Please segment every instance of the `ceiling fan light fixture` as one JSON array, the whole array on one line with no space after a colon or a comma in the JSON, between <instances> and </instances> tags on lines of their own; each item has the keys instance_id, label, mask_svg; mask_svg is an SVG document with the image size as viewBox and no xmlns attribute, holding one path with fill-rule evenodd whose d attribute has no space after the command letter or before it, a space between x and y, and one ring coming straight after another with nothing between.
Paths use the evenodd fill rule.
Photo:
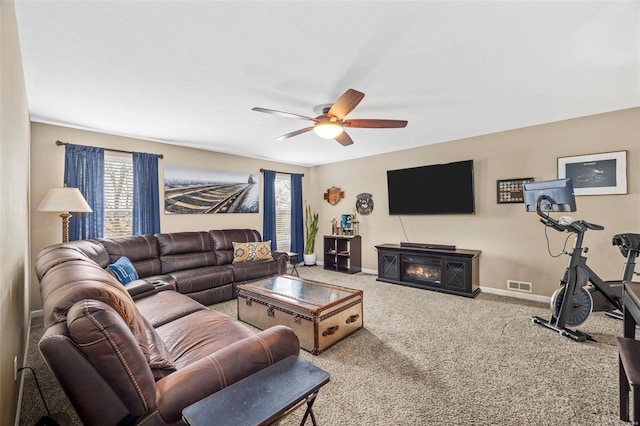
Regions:
<instances>
[{"instance_id":1,"label":"ceiling fan light fixture","mask_svg":"<svg viewBox=\"0 0 640 426\"><path fill-rule=\"evenodd\" d=\"M320 122L315 125L313 131L319 136L326 139L332 139L336 137L342 133L343 129L341 123L337 122Z\"/></svg>"}]
</instances>

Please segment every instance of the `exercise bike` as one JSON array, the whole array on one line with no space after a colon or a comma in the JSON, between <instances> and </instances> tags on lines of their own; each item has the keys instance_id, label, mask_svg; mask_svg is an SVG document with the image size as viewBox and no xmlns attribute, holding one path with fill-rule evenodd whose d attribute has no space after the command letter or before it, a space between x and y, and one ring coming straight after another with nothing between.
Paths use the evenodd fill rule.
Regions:
<instances>
[{"instance_id":1,"label":"exercise bike","mask_svg":"<svg viewBox=\"0 0 640 426\"><path fill-rule=\"evenodd\" d=\"M620 281L604 281L586 264L587 258L583 255L589 251L583 244L585 233L589 230L605 230L602 226L564 216L556 220L542 210L544 204L546 211L575 211L575 200L566 204L556 204L552 198L544 194L550 188L542 188L543 193L539 193L535 205L535 211L541 217L540 221L546 226L560 232L567 232L575 234L572 252L567 253L571 258L560 282L560 286L551 296L551 318L547 320L537 316L531 318L533 323L544 326L576 341L595 340L590 334L567 328L567 326L576 326L582 324L592 312L604 311L607 315L622 320L623 303L622 298L623 282L632 280L635 273L636 258L640 255L640 234L617 234L612 239L612 244L618 246L625 260ZM573 187L569 181L571 196L573 196ZM538 183L544 187L546 183ZM567 184L565 179L563 185Z\"/></svg>"}]
</instances>

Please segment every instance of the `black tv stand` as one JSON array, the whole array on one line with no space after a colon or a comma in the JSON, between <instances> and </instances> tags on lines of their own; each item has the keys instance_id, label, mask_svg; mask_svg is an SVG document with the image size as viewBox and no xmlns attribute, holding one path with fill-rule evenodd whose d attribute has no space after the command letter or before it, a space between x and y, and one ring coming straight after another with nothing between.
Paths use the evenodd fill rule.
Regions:
<instances>
[{"instance_id":1,"label":"black tv stand","mask_svg":"<svg viewBox=\"0 0 640 426\"><path fill-rule=\"evenodd\" d=\"M400 242L400 247L415 248L425 249L442 250L456 250L456 245L442 245L436 244L420 243L404 242Z\"/></svg>"},{"instance_id":2,"label":"black tv stand","mask_svg":"<svg viewBox=\"0 0 640 426\"><path fill-rule=\"evenodd\" d=\"M378 281L409 286L453 294L468 297L475 297L479 292L479 256L482 251L461 249L445 250L438 248L409 247L396 244L382 244L375 246L378 251Z\"/></svg>"}]
</instances>

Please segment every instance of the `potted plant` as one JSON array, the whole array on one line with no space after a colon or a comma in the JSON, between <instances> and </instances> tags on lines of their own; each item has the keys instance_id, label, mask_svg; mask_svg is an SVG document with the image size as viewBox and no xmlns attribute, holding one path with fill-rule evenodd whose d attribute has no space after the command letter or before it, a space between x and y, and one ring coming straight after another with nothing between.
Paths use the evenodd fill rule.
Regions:
<instances>
[{"instance_id":1,"label":"potted plant","mask_svg":"<svg viewBox=\"0 0 640 426\"><path fill-rule=\"evenodd\" d=\"M315 245L315 241L316 235L318 231L318 213L311 213L311 209L310 205L306 204L305 211L305 223L306 237L303 257L305 265L316 265Z\"/></svg>"}]
</instances>

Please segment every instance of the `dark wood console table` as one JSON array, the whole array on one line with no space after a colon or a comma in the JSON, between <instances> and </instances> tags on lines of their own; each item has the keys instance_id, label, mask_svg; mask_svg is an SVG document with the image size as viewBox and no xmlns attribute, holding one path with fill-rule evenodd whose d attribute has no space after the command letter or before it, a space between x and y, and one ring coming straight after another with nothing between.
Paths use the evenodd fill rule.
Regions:
<instances>
[{"instance_id":1,"label":"dark wood console table","mask_svg":"<svg viewBox=\"0 0 640 426\"><path fill-rule=\"evenodd\" d=\"M479 292L479 256L482 251L475 250L455 249L451 250L434 248L408 247L397 244L384 244L375 246L378 252L378 281L386 282L443 292L468 297L475 297Z\"/></svg>"}]
</instances>

